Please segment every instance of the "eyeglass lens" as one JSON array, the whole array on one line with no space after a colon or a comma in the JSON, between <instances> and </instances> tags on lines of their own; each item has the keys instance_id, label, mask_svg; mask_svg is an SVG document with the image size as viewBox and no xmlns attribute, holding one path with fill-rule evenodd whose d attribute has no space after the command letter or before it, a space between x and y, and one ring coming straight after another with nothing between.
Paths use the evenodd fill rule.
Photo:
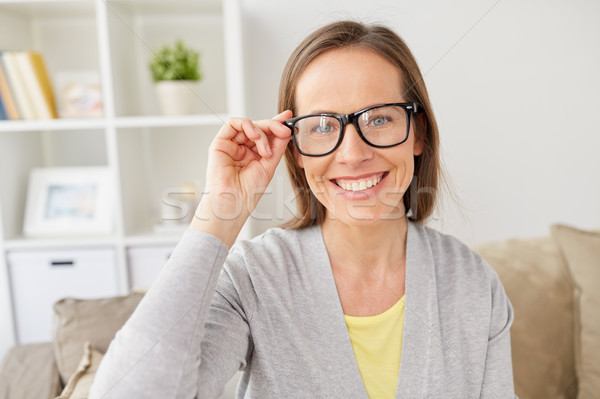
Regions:
<instances>
[{"instance_id":1,"label":"eyeglass lens","mask_svg":"<svg viewBox=\"0 0 600 399\"><path fill-rule=\"evenodd\" d=\"M385 106L368 110L358 116L357 121L360 131L368 143L377 146L390 146L400 143L406 139L408 128L408 121L407 112L402 106ZM342 132L341 120L332 116L310 116L296 121L294 134L297 145L304 154L318 155L327 153L334 149Z\"/></svg>"}]
</instances>

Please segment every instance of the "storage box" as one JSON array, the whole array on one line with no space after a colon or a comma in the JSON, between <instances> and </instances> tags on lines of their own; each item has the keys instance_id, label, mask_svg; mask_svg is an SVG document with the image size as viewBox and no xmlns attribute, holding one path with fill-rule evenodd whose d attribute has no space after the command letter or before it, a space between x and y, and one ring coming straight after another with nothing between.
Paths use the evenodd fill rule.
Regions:
<instances>
[{"instance_id":1,"label":"storage box","mask_svg":"<svg viewBox=\"0 0 600 399\"><path fill-rule=\"evenodd\" d=\"M114 296L118 294L118 283L114 248L94 248L88 249L39 251L8 252L7 257L12 290L13 307L18 344L24 344L38 342L46 342L51 340L51 325L53 313L53 304L60 299L67 297L88 299Z\"/></svg>"}]
</instances>

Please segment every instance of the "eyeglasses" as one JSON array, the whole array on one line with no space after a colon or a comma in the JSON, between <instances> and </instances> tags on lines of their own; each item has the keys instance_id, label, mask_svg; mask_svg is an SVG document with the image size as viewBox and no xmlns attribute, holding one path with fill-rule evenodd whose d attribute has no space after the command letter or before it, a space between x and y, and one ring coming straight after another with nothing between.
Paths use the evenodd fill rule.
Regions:
<instances>
[{"instance_id":1,"label":"eyeglasses","mask_svg":"<svg viewBox=\"0 0 600 399\"><path fill-rule=\"evenodd\" d=\"M408 139L412 114L419 112L419 103L391 103L369 107L350 114L341 114L325 113L305 115L292 118L285 121L285 125L292 130L292 136L295 146L302 155L315 157L328 155L337 149L342 142L346 125L350 123L354 125L361 139L370 146L378 148L387 148L399 145Z\"/></svg>"}]
</instances>

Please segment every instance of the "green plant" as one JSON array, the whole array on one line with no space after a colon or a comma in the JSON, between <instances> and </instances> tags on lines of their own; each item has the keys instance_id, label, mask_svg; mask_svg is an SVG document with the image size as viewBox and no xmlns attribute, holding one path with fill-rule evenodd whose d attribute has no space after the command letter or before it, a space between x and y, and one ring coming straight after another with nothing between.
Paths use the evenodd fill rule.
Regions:
<instances>
[{"instance_id":1,"label":"green plant","mask_svg":"<svg viewBox=\"0 0 600 399\"><path fill-rule=\"evenodd\" d=\"M202 79L202 73L200 69L199 60L200 56L199 52L193 50L186 47L182 41L178 40L174 45L164 45L156 50L149 64L154 82L169 80L187 80L198 81Z\"/></svg>"}]
</instances>

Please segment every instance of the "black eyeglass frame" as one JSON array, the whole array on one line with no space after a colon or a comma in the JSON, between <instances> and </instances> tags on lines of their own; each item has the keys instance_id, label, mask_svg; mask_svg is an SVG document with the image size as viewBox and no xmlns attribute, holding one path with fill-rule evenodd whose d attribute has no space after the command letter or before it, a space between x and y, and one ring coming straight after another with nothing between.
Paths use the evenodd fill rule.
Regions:
<instances>
[{"instance_id":1,"label":"black eyeglass frame","mask_svg":"<svg viewBox=\"0 0 600 399\"><path fill-rule=\"evenodd\" d=\"M410 131L411 120L414 113L420 112L420 104L413 102L408 103L387 103L368 107L350 114L344 114L324 113L303 115L288 119L284 123L291 131L293 141L295 146L299 153L305 156L316 157L325 156L331 154L338 148L342 141L345 133L345 127L350 123L354 125L361 139L367 144L376 148L390 148L402 144L408 139ZM358 123L358 119L362 114L371 110L387 106L399 106L404 109L407 115L407 130L405 138L401 141L397 143L389 145L377 145L369 142L363 134ZM320 116L332 117L336 119L340 122L340 133L337 141L332 150L322 154L311 154L303 152L299 147L294 130L294 126L298 121L306 118Z\"/></svg>"}]
</instances>

